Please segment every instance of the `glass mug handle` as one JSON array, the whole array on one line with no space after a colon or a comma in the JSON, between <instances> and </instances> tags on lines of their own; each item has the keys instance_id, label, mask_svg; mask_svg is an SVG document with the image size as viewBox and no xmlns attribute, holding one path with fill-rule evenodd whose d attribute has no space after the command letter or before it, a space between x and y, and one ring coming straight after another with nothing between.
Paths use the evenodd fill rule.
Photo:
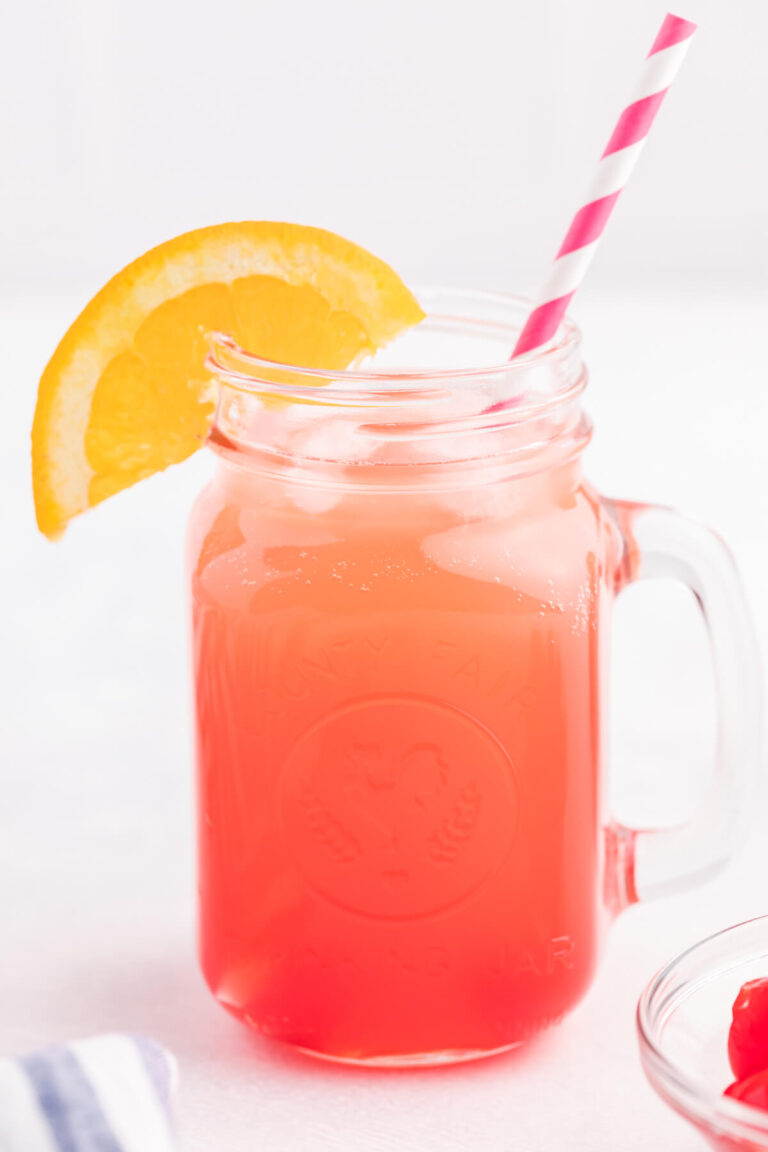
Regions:
<instances>
[{"instance_id":1,"label":"glass mug handle","mask_svg":"<svg viewBox=\"0 0 768 1152\"><path fill-rule=\"evenodd\" d=\"M615 912L636 901L672 894L708 879L730 859L739 832L740 812L762 750L760 654L747 601L728 548L715 533L667 508L606 499L603 503L624 539L624 555L616 581L617 594L630 583L649 578L673 578L690 588L700 608L710 644L714 679L717 722L714 768L710 784L691 822L667 829L651 830L632 829L615 823L608 829L608 904Z\"/></svg>"}]
</instances>

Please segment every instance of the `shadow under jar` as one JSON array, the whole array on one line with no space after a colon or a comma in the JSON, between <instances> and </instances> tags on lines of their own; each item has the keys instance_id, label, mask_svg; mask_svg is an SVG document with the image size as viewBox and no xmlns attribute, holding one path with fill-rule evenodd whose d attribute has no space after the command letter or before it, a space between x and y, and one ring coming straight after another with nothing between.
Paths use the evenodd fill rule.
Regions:
<instances>
[{"instance_id":1,"label":"shadow under jar","mask_svg":"<svg viewBox=\"0 0 768 1152\"><path fill-rule=\"evenodd\" d=\"M221 393L211 443L219 468L194 508L189 537L196 690L202 967L218 1001L260 1032L330 1059L402 1065L468 1059L515 1046L558 1020L576 1004L593 978L602 926L637 897L702 878L726 858L733 838L735 778L748 764L757 724L756 659L747 611L726 550L712 534L669 511L603 500L583 478L580 459L591 430L579 403L586 379L576 328L566 323L552 347L509 364L506 358L528 308L507 296L437 291L422 296L428 319L392 351L407 358L409 367L326 374L258 360L216 337L210 362ZM605 697L611 602L626 582L645 575L678 576L694 590L709 628L721 700L715 775L692 826L639 833L612 822L604 800Z\"/></svg>"}]
</instances>

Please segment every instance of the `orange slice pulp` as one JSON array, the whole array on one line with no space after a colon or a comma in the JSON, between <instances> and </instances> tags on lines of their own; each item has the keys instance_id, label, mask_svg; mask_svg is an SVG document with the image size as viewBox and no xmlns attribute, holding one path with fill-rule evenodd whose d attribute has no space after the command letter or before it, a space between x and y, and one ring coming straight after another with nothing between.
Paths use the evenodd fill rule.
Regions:
<instances>
[{"instance_id":1,"label":"orange slice pulp","mask_svg":"<svg viewBox=\"0 0 768 1152\"><path fill-rule=\"evenodd\" d=\"M208 227L187 233L154 248L121 271L93 298L66 333L41 377L32 434L33 485L38 526L45 535L56 538L75 515L142 479L188 457L206 441L215 411L215 385L204 366L211 333L219 330L256 355L294 365L340 370L360 360L424 317L416 300L392 269L365 250L327 231L291 224L249 221Z\"/></svg>"}]
</instances>

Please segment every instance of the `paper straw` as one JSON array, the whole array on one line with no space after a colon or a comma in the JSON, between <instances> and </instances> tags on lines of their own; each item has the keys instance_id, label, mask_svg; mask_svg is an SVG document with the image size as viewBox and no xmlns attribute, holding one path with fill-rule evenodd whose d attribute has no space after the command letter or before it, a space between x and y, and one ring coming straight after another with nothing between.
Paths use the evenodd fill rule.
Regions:
<instances>
[{"instance_id":1,"label":"paper straw","mask_svg":"<svg viewBox=\"0 0 768 1152\"><path fill-rule=\"evenodd\" d=\"M602 156L584 204L575 214L535 306L520 334L511 358L544 346L554 336L573 296L584 276L618 198L633 169L663 100L679 69L696 28L694 23L671 14L667 14L648 55L633 99L623 110Z\"/></svg>"}]
</instances>

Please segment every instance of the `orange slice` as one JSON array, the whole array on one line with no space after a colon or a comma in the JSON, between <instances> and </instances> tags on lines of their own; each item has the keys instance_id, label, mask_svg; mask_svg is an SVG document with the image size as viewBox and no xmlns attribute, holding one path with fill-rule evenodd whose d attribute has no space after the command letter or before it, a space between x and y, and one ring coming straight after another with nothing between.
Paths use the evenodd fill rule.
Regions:
<instances>
[{"instance_id":1,"label":"orange slice","mask_svg":"<svg viewBox=\"0 0 768 1152\"><path fill-rule=\"evenodd\" d=\"M187 233L151 250L121 271L93 298L66 333L41 377L32 434L33 484L38 525L49 538L59 535L72 517L139 480L189 456L206 441L215 410L215 386L204 366L211 332L222 331L255 355L307 367L343 370L424 317L416 299L388 266L361 248L327 231L297 225L251 221L214 226Z\"/></svg>"}]
</instances>

